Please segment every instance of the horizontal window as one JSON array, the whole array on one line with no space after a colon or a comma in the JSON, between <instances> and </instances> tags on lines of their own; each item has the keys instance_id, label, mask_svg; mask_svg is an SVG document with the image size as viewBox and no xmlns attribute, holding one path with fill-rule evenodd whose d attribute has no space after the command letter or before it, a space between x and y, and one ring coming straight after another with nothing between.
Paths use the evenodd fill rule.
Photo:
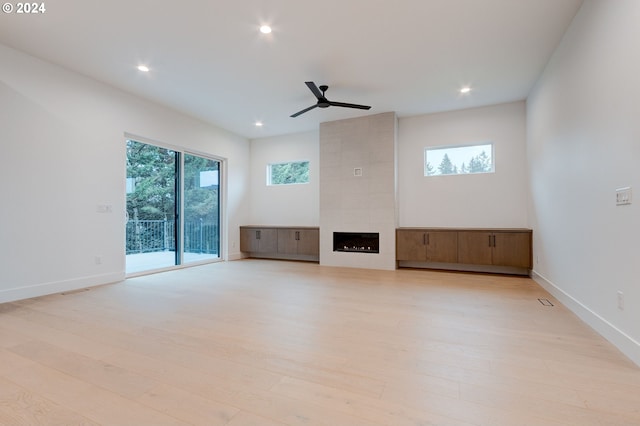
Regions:
<instances>
[{"instance_id":1,"label":"horizontal window","mask_svg":"<svg viewBox=\"0 0 640 426\"><path fill-rule=\"evenodd\" d=\"M431 176L484 173L494 173L494 162L493 143L484 142L479 144L460 146L445 147L425 148L424 176Z\"/></svg>"},{"instance_id":2,"label":"horizontal window","mask_svg":"<svg viewBox=\"0 0 640 426\"><path fill-rule=\"evenodd\" d=\"M309 182L309 161L301 161L297 162L291 162L271 164L267 165L267 185L305 184Z\"/></svg>"}]
</instances>

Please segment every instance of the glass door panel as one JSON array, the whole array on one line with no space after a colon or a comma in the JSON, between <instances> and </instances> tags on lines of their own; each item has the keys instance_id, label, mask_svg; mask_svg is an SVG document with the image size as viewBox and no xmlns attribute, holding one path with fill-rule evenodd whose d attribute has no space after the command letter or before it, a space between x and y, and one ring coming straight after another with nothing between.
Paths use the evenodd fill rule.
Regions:
<instances>
[{"instance_id":1,"label":"glass door panel","mask_svg":"<svg viewBox=\"0 0 640 426\"><path fill-rule=\"evenodd\" d=\"M127 140L126 145L127 169L127 192L126 257L126 270L128 274L178 265L178 243L176 222L177 214L177 189L179 154L175 151L131 140Z\"/></svg>"},{"instance_id":2,"label":"glass door panel","mask_svg":"<svg viewBox=\"0 0 640 426\"><path fill-rule=\"evenodd\" d=\"M184 205L184 216L182 237L183 241L183 259L184 263L220 258L220 207L219 203L220 197L220 162L215 160L189 154L184 154L184 167L183 171L184 183L183 201Z\"/></svg>"}]
</instances>

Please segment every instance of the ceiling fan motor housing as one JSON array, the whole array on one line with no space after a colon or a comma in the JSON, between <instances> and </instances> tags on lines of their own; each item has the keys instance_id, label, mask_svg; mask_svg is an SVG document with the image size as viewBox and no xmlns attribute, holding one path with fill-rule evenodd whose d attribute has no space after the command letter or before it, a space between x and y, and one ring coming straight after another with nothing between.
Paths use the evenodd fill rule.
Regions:
<instances>
[{"instance_id":1,"label":"ceiling fan motor housing","mask_svg":"<svg viewBox=\"0 0 640 426\"><path fill-rule=\"evenodd\" d=\"M326 108L330 106L329 102L324 95L329 86L325 85L320 85L319 88L322 92L322 98L319 98L317 103L318 107L322 108Z\"/></svg>"}]
</instances>

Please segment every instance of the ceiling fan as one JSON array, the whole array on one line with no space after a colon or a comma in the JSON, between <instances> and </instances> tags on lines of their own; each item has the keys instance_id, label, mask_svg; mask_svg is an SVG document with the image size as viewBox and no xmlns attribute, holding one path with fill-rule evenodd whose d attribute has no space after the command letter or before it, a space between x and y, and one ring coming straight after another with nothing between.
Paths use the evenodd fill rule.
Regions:
<instances>
[{"instance_id":1,"label":"ceiling fan","mask_svg":"<svg viewBox=\"0 0 640 426\"><path fill-rule=\"evenodd\" d=\"M296 113L291 115L290 117L294 118L313 109L317 107L324 108L331 106L336 106L360 109L368 110L372 107L368 106L348 103L330 101L325 97L325 93L328 88L328 85L322 85L318 87L314 82L305 82L305 83L316 97L317 99L317 103Z\"/></svg>"}]
</instances>

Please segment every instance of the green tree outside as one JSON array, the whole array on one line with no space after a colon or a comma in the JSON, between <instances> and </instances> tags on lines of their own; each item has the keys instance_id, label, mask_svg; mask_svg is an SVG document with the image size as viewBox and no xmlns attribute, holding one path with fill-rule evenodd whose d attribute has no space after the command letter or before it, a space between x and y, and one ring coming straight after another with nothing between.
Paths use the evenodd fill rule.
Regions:
<instances>
[{"instance_id":1,"label":"green tree outside","mask_svg":"<svg viewBox=\"0 0 640 426\"><path fill-rule=\"evenodd\" d=\"M471 158L469 162L468 173L475 173L490 172L492 169L491 165L491 161L489 157L484 150L476 156Z\"/></svg>"},{"instance_id":2,"label":"green tree outside","mask_svg":"<svg viewBox=\"0 0 640 426\"><path fill-rule=\"evenodd\" d=\"M127 161L127 178L133 182L133 191L127 194L127 210L131 218L135 215L138 220L162 220L166 218L172 220L175 214L175 198L176 152L167 149L129 140L126 147Z\"/></svg>"},{"instance_id":3,"label":"green tree outside","mask_svg":"<svg viewBox=\"0 0 640 426\"><path fill-rule=\"evenodd\" d=\"M427 161L425 165L425 175L430 176L434 175L435 174L435 170L433 166L430 162Z\"/></svg>"},{"instance_id":4,"label":"green tree outside","mask_svg":"<svg viewBox=\"0 0 640 426\"><path fill-rule=\"evenodd\" d=\"M276 185L288 184L309 183L309 163L307 160L302 162L293 162L274 164L270 164L270 185Z\"/></svg>"},{"instance_id":5,"label":"green tree outside","mask_svg":"<svg viewBox=\"0 0 640 426\"><path fill-rule=\"evenodd\" d=\"M441 162L441 163L438 167L440 174L444 175L453 174L455 173L454 168L454 166L451 161L448 155L446 154L445 154Z\"/></svg>"},{"instance_id":6,"label":"green tree outside","mask_svg":"<svg viewBox=\"0 0 640 426\"><path fill-rule=\"evenodd\" d=\"M126 145L127 171L127 211L130 221L127 225L127 253L164 250L173 248L175 235L174 225L176 216L176 190L178 170L178 152L147 144L129 140ZM219 161L184 153L183 181L184 187L181 195L184 202L184 216L182 233L185 252L192 251L218 253L219 229Z\"/></svg>"}]
</instances>

